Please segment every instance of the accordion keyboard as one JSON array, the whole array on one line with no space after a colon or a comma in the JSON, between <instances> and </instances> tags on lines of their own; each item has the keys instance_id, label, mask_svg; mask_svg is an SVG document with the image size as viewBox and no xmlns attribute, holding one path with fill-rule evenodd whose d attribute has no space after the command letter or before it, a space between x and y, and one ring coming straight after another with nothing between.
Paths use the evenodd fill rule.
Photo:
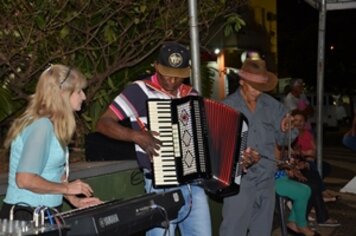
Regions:
<instances>
[{"instance_id":1,"label":"accordion keyboard","mask_svg":"<svg viewBox=\"0 0 356 236\"><path fill-rule=\"evenodd\" d=\"M248 128L248 125L246 121L243 121L242 124L241 131L241 135L240 149L240 153L239 155L241 159L242 153L247 147ZM242 173L242 169L239 162L237 164L236 170L236 174L234 182L239 185L241 184Z\"/></svg>"},{"instance_id":2,"label":"accordion keyboard","mask_svg":"<svg viewBox=\"0 0 356 236\"><path fill-rule=\"evenodd\" d=\"M175 161L175 152L177 144L174 142L178 142L172 138L177 135L177 130L172 127L172 119L171 104L170 100L160 100L162 101L148 103L148 110L151 115L149 115L149 124L150 130L159 132L159 136L157 137L161 142L161 146L157 156L153 156L153 168L155 172L154 178L157 185L178 185L177 175Z\"/></svg>"}]
</instances>

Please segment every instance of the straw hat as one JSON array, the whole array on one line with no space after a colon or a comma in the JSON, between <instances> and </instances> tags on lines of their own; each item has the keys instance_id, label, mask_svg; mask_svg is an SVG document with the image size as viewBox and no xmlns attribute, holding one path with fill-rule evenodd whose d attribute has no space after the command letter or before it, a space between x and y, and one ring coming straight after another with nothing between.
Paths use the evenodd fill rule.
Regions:
<instances>
[{"instance_id":1,"label":"straw hat","mask_svg":"<svg viewBox=\"0 0 356 236\"><path fill-rule=\"evenodd\" d=\"M251 59L247 58L244 62L241 68L238 72L240 78L244 80L250 85L257 90L264 92L273 90L276 86L278 82L278 79L275 74L271 73L272 72L267 71L265 61L261 59Z\"/></svg>"}]
</instances>

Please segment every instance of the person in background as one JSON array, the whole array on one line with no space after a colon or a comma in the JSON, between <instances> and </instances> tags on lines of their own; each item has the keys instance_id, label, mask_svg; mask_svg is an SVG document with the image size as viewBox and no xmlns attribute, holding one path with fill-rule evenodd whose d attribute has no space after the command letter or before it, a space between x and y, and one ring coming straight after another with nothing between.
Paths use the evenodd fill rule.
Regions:
<instances>
[{"instance_id":1,"label":"person in background","mask_svg":"<svg viewBox=\"0 0 356 236\"><path fill-rule=\"evenodd\" d=\"M289 91L284 99L284 103L290 111L297 110L305 111L305 113L309 115L313 112L313 108L311 106L309 101L304 93L304 83L302 79L292 79L290 82L289 87Z\"/></svg>"},{"instance_id":2,"label":"person in background","mask_svg":"<svg viewBox=\"0 0 356 236\"><path fill-rule=\"evenodd\" d=\"M190 86L183 84L183 81L190 76L190 52L185 46L175 42L166 42L161 45L157 61L154 64L156 73L142 80L134 82L124 89L114 100L98 121L96 130L114 139L134 142L136 146L138 164L140 168L144 173L145 189L147 193L169 191L177 188L169 188L157 189L152 186L152 174L151 161L153 156L157 155L157 151L160 147L160 140L156 138L157 132L147 130L147 112L146 101L151 98L169 99L180 98L190 95L198 95L198 92ZM197 183L183 184L178 187L183 193L185 204L179 211L177 219L169 224L169 235L175 235L175 230L178 225L182 236L186 235L207 236L211 235L211 224L210 215L207 197L202 186ZM165 229L158 227L147 232L146 235L165 235ZM132 123L132 129L124 127L117 122L128 117Z\"/></svg>"},{"instance_id":3,"label":"person in background","mask_svg":"<svg viewBox=\"0 0 356 236\"><path fill-rule=\"evenodd\" d=\"M304 112L307 116L307 117L311 117L314 111L314 110L309 101L304 93L304 83L302 79L292 79L289 86L289 90L290 90L285 97L283 101L284 104L289 110L291 112L295 110L300 110ZM312 129L311 124L307 122L307 127L310 131Z\"/></svg>"},{"instance_id":4,"label":"person in background","mask_svg":"<svg viewBox=\"0 0 356 236\"><path fill-rule=\"evenodd\" d=\"M294 117L294 121L295 127L299 129L299 134L292 146L295 157L296 162L298 162L298 168L305 179L301 181L304 184L308 185L312 191L308 206L308 214L314 207L316 216L316 220L319 226L334 227L340 226L340 224L337 220L330 217L325 203L327 201L336 201L336 196L332 195L331 191L325 189L325 185L317 169L315 161L315 157L316 147L312 133L307 129L305 127L306 120L306 116L303 111L295 110L290 114ZM300 179L296 178L296 180L300 181Z\"/></svg>"},{"instance_id":5,"label":"person in background","mask_svg":"<svg viewBox=\"0 0 356 236\"><path fill-rule=\"evenodd\" d=\"M227 97L223 102L245 115L249 123L247 146L258 152L261 158L257 163L250 167L247 173L243 176L240 187L240 193L223 199L222 216L223 218L220 227L220 236L270 236L272 229L273 214L275 207L275 181L274 176L277 169L275 158L276 133L283 133L292 127L292 117L287 115L288 111L286 107L265 92L273 90L277 84L278 80L276 76L272 73L267 71L265 61L258 56L254 56L246 59L238 73L240 78L239 82L240 86L235 92ZM296 130L293 129L293 137L297 135Z\"/></svg>"},{"instance_id":6,"label":"person in background","mask_svg":"<svg viewBox=\"0 0 356 236\"><path fill-rule=\"evenodd\" d=\"M347 131L343 137L342 143L348 148L353 151L356 151L356 96L354 96L352 101L353 105L353 117L351 127L351 129Z\"/></svg>"},{"instance_id":7,"label":"person in background","mask_svg":"<svg viewBox=\"0 0 356 236\"><path fill-rule=\"evenodd\" d=\"M63 201L63 196L75 207L84 207L101 203L98 198L93 197L93 190L87 183L77 180L69 183L68 178L69 173L68 146L75 131L76 127L74 112L79 111L83 102L86 98L83 89L87 85L86 78L77 69L57 64L49 67L42 73L37 84L35 92L30 98L29 104L23 114L13 122L9 130L4 144L5 148L10 149L10 159L7 191L0 214L0 218L10 218L11 207L19 207L16 211L13 219L24 220L33 220L33 208L41 206L60 209ZM76 196L81 194L83 197Z\"/></svg>"},{"instance_id":8,"label":"person in background","mask_svg":"<svg viewBox=\"0 0 356 236\"><path fill-rule=\"evenodd\" d=\"M353 151L356 151L356 116L355 114L352 123L351 129L343 136L343 140L342 141L344 145L348 148Z\"/></svg>"},{"instance_id":9,"label":"person in background","mask_svg":"<svg viewBox=\"0 0 356 236\"><path fill-rule=\"evenodd\" d=\"M282 158L283 153L281 150L281 146L277 145L276 152L276 159L280 162L279 168L275 175L275 183L276 193L280 196L284 197L292 201L290 212L288 218L287 229L290 234L301 234L309 236L314 236L321 235L317 232L315 232L308 226L307 213L307 209L308 203L311 193L311 189L306 185L300 182L294 180L289 177L296 178L304 178L297 173L294 167L288 163L283 163ZM279 143L277 139L277 143Z\"/></svg>"},{"instance_id":10,"label":"person in background","mask_svg":"<svg viewBox=\"0 0 356 236\"><path fill-rule=\"evenodd\" d=\"M336 201L337 197L331 190L326 189L325 185L321 177L317 168L316 157L316 145L314 137L312 133L306 127L307 119L307 115L303 111L295 110L291 113L294 118L295 127L298 129L299 133L294 143L294 145L298 151L298 153L302 158L302 159L308 163L308 170L314 171L318 178L320 183L324 201L327 202ZM322 169L323 177L328 176L331 171L331 165L323 160L322 165Z\"/></svg>"}]
</instances>

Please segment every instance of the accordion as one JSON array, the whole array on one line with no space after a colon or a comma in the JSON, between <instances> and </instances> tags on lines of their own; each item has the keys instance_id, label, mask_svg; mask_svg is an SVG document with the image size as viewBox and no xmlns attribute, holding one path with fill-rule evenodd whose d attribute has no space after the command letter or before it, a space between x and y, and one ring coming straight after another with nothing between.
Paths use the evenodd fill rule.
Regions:
<instances>
[{"instance_id":1,"label":"accordion","mask_svg":"<svg viewBox=\"0 0 356 236\"><path fill-rule=\"evenodd\" d=\"M235 110L224 104L198 96L190 96L178 99L150 99L147 101L148 117L148 126L150 130L159 132L158 138L161 142L161 146L157 156L153 156L152 167L152 174L153 184L155 188L176 186L187 183L194 182L201 182L207 192L222 196L226 196L234 194L238 192L241 179L242 170L240 165L241 153L246 147L248 128L248 123L243 114Z\"/></svg>"}]
</instances>

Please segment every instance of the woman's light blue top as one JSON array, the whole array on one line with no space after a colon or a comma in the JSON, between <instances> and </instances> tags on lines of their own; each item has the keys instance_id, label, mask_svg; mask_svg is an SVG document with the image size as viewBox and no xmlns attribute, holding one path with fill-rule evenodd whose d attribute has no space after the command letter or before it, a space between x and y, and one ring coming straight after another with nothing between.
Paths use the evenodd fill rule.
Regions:
<instances>
[{"instance_id":1,"label":"woman's light blue top","mask_svg":"<svg viewBox=\"0 0 356 236\"><path fill-rule=\"evenodd\" d=\"M53 207L61 205L63 200L63 194L38 194L25 189L18 188L16 181L16 173L32 173L40 176L48 181L60 183L63 175L65 174L67 148L63 149L58 140L54 132L54 128L52 122L47 118L40 118L25 128L11 143L9 172L8 185L6 196L4 202L10 204L25 203L35 207L42 205Z\"/></svg>"}]
</instances>

